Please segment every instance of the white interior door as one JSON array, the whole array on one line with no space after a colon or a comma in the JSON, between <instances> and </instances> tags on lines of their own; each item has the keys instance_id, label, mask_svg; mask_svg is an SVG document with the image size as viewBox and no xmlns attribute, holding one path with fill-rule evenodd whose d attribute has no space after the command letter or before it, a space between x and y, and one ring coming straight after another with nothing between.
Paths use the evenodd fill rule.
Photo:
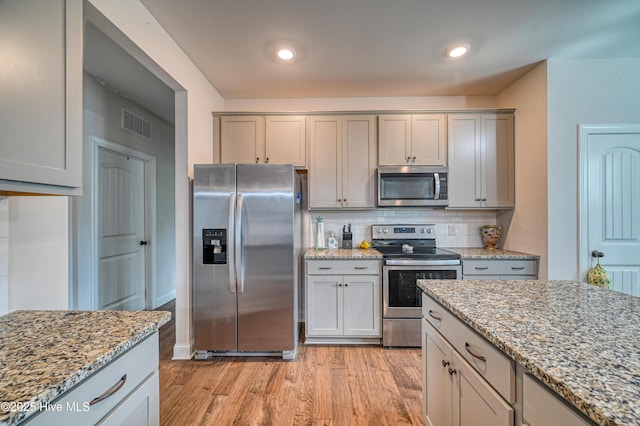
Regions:
<instances>
[{"instance_id":1,"label":"white interior door","mask_svg":"<svg viewBox=\"0 0 640 426\"><path fill-rule=\"evenodd\" d=\"M595 250L603 253L600 263L607 270L613 290L640 296L640 125L585 126L580 129L582 184L581 221L581 277L585 274L590 266L595 265L596 260L591 258L591 253Z\"/></svg>"},{"instance_id":2,"label":"white interior door","mask_svg":"<svg viewBox=\"0 0 640 426\"><path fill-rule=\"evenodd\" d=\"M144 175L145 168L144 161L100 148L98 148L97 197L96 196L98 255L97 282L98 294L98 309L131 310L145 309L146 268L145 210Z\"/></svg>"}]
</instances>

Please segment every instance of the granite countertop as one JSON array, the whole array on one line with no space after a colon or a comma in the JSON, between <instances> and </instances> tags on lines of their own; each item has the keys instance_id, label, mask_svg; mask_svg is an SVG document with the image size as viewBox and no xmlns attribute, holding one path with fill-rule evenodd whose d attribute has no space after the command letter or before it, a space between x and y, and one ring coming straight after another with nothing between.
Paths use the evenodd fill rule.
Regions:
<instances>
[{"instance_id":1,"label":"granite countertop","mask_svg":"<svg viewBox=\"0 0 640 426\"><path fill-rule=\"evenodd\" d=\"M372 260L380 260L384 256L380 252L372 248L364 250L365 249L322 249L308 248L304 255L304 260L321 260L325 259L342 260L361 260L365 259Z\"/></svg>"},{"instance_id":2,"label":"granite countertop","mask_svg":"<svg viewBox=\"0 0 640 426\"><path fill-rule=\"evenodd\" d=\"M541 281L535 280L505 281L421 280L417 283L425 292L522 366L525 371L533 375L599 425L640 425L640 298L573 281Z\"/></svg>"},{"instance_id":3,"label":"granite countertop","mask_svg":"<svg viewBox=\"0 0 640 426\"><path fill-rule=\"evenodd\" d=\"M443 249L449 251L460 254L462 260L538 260L540 256L531 254L509 250L499 249L498 248L491 250L484 248L455 248L443 247Z\"/></svg>"},{"instance_id":4,"label":"granite countertop","mask_svg":"<svg viewBox=\"0 0 640 426\"><path fill-rule=\"evenodd\" d=\"M13 425L38 411L15 412L16 406L48 404L84 379L168 322L171 316L170 312L154 311L16 311L0 317L0 426Z\"/></svg>"}]
</instances>

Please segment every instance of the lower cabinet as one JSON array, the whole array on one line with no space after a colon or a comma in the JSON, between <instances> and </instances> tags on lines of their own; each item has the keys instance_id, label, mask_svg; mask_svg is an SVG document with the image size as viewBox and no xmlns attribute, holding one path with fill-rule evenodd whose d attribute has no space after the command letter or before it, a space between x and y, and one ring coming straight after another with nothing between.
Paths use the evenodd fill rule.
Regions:
<instances>
[{"instance_id":1,"label":"lower cabinet","mask_svg":"<svg viewBox=\"0 0 640 426\"><path fill-rule=\"evenodd\" d=\"M423 414L425 418L425 424L433 426L452 425L483 425L512 426L514 422L514 410L460 355L440 334L428 321L423 320L423 329L422 333L423 345Z\"/></svg>"},{"instance_id":2,"label":"lower cabinet","mask_svg":"<svg viewBox=\"0 0 640 426\"><path fill-rule=\"evenodd\" d=\"M306 343L379 343L381 335L381 314L379 261L322 260L318 261L309 260L306 264Z\"/></svg>"},{"instance_id":3,"label":"lower cabinet","mask_svg":"<svg viewBox=\"0 0 640 426\"><path fill-rule=\"evenodd\" d=\"M121 425L150 426L159 424L159 411L158 336L157 331L78 384L72 389L45 407L40 407L40 413L26 421L29 426L50 425L87 425L91 424L108 425Z\"/></svg>"},{"instance_id":4,"label":"lower cabinet","mask_svg":"<svg viewBox=\"0 0 640 426\"><path fill-rule=\"evenodd\" d=\"M523 374L523 424L529 426L560 426L571 425L580 426L593 424L550 392L546 387L527 374Z\"/></svg>"},{"instance_id":5,"label":"lower cabinet","mask_svg":"<svg viewBox=\"0 0 640 426\"><path fill-rule=\"evenodd\" d=\"M462 269L463 279L484 280L517 280L538 279L538 260L528 259L500 259L474 260L462 260Z\"/></svg>"}]
</instances>

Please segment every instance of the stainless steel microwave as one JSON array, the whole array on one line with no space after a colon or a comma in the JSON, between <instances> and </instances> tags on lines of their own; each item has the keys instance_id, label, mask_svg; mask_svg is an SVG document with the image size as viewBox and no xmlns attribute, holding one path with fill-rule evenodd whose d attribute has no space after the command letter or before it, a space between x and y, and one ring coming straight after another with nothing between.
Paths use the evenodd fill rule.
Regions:
<instances>
[{"instance_id":1,"label":"stainless steel microwave","mask_svg":"<svg viewBox=\"0 0 640 426\"><path fill-rule=\"evenodd\" d=\"M448 168L444 166L379 166L377 177L377 206L382 207L405 206L412 207L448 207Z\"/></svg>"}]
</instances>

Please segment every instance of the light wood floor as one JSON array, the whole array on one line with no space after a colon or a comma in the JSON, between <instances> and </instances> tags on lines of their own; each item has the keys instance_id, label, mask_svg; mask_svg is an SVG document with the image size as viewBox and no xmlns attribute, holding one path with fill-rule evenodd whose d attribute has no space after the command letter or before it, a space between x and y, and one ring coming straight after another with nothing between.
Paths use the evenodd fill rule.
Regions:
<instances>
[{"instance_id":1,"label":"light wood floor","mask_svg":"<svg viewBox=\"0 0 640 426\"><path fill-rule=\"evenodd\" d=\"M219 357L206 361L172 361L170 348L174 345L171 335L175 330L170 323L160 329L160 371L161 425L395 425L406 424L423 425L420 409L421 388L420 349L386 349L376 346L310 346L300 344L297 361L283 361L279 358L257 357Z\"/></svg>"}]
</instances>

